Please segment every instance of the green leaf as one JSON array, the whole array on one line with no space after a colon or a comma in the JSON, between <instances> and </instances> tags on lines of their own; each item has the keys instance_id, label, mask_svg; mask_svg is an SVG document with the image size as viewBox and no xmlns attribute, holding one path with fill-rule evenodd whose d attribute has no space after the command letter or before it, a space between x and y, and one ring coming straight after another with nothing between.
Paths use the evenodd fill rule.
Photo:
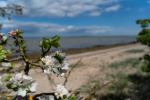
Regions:
<instances>
[{"instance_id":1,"label":"green leaf","mask_svg":"<svg viewBox=\"0 0 150 100\"><path fill-rule=\"evenodd\" d=\"M64 58L60 53L55 53L54 58L57 59L60 64L63 62Z\"/></svg>"},{"instance_id":2,"label":"green leaf","mask_svg":"<svg viewBox=\"0 0 150 100\"><path fill-rule=\"evenodd\" d=\"M59 42L60 38L59 36L55 36L51 38L43 38L40 42L40 46L44 48L44 49L48 49L52 47L55 47L56 48L60 46Z\"/></svg>"},{"instance_id":3,"label":"green leaf","mask_svg":"<svg viewBox=\"0 0 150 100\"><path fill-rule=\"evenodd\" d=\"M6 58L6 54L8 54L8 51L3 48L4 47L0 45L0 61L1 61Z\"/></svg>"},{"instance_id":4,"label":"green leaf","mask_svg":"<svg viewBox=\"0 0 150 100\"><path fill-rule=\"evenodd\" d=\"M8 37L2 33L0 33L0 39L1 37L0 42L1 40L0 45L5 45L7 43Z\"/></svg>"},{"instance_id":5,"label":"green leaf","mask_svg":"<svg viewBox=\"0 0 150 100\"><path fill-rule=\"evenodd\" d=\"M50 42L48 38L43 38L40 42L41 47L44 47L42 48L47 49L51 47L51 46Z\"/></svg>"},{"instance_id":6,"label":"green leaf","mask_svg":"<svg viewBox=\"0 0 150 100\"><path fill-rule=\"evenodd\" d=\"M3 75L2 80L6 82L7 81L9 81L12 76L9 74L4 74L4 77Z\"/></svg>"},{"instance_id":7,"label":"green leaf","mask_svg":"<svg viewBox=\"0 0 150 100\"><path fill-rule=\"evenodd\" d=\"M70 96L69 99L70 100L76 100L74 96Z\"/></svg>"},{"instance_id":8,"label":"green leaf","mask_svg":"<svg viewBox=\"0 0 150 100\"><path fill-rule=\"evenodd\" d=\"M59 40L60 42L60 37L59 36L55 36L51 38L50 41L51 45L56 48L60 46Z\"/></svg>"}]
</instances>

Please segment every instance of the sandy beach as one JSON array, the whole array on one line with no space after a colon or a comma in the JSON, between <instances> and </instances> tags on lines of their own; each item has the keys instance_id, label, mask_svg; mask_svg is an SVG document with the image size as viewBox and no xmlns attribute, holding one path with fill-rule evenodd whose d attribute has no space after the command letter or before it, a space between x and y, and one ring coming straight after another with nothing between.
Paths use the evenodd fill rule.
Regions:
<instances>
[{"instance_id":1,"label":"sandy beach","mask_svg":"<svg viewBox=\"0 0 150 100\"><path fill-rule=\"evenodd\" d=\"M150 100L150 23L149 12L150 4L150 0L41 0L16 0L0 0L0 100L5 99L14 99L23 100L28 99L41 100L57 99L66 100Z\"/></svg>"},{"instance_id":2,"label":"sandy beach","mask_svg":"<svg viewBox=\"0 0 150 100\"><path fill-rule=\"evenodd\" d=\"M130 67L126 67L124 68L122 67L117 69L117 70L114 68L110 68L109 65L110 64L113 62L117 61L121 61L130 58L138 58L142 57L142 56L147 49L146 46L144 46L140 44L128 44L130 45L126 45L117 47L109 48L110 49L92 51L84 53L76 54L72 55L68 55L68 59L70 64L74 64L80 61L80 64L73 69L71 73L67 83L66 86L68 88L71 90L75 90L79 88L87 83L91 80L98 80L102 83L104 83L107 81L109 81L113 79L109 76L113 73L121 72L124 73L133 73L136 71ZM42 70L37 69L33 69L30 71L30 75L37 81L38 85L37 93L50 92L52 92L54 88L53 87L53 83L49 81L47 76L40 71ZM59 79L61 78L54 77L55 84L58 84L65 80L62 79L64 78ZM127 51L132 50L137 50L140 49L144 50L144 52L134 53L130 53Z\"/></svg>"}]
</instances>

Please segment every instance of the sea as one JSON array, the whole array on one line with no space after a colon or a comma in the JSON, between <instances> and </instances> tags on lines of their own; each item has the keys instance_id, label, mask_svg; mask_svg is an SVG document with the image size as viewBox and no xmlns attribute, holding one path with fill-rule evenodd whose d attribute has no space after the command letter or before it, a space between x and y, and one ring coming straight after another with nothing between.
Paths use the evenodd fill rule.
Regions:
<instances>
[{"instance_id":1,"label":"sea","mask_svg":"<svg viewBox=\"0 0 150 100\"><path fill-rule=\"evenodd\" d=\"M110 45L121 44L125 44L133 42L137 41L136 40L136 36L64 36L66 37L61 37L60 44L60 45L59 49L63 49L78 48L84 48L91 47L99 45ZM40 49L40 44L39 46L40 40L43 38L41 37L27 37L25 38L26 42L28 51L33 52L38 52L42 49Z\"/></svg>"}]
</instances>

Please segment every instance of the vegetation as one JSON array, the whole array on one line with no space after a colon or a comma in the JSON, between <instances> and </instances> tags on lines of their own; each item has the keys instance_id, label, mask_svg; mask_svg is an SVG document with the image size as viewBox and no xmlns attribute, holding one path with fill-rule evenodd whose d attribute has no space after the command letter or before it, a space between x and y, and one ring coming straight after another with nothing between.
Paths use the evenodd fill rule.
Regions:
<instances>
[{"instance_id":1,"label":"vegetation","mask_svg":"<svg viewBox=\"0 0 150 100\"><path fill-rule=\"evenodd\" d=\"M124 67L130 66L134 67L139 65L140 61L138 58L128 58L122 61L117 61L110 64L109 66L113 68Z\"/></svg>"},{"instance_id":2,"label":"vegetation","mask_svg":"<svg viewBox=\"0 0 150 100\"><path fill-rule=\"evenodd\" d=\"M128 50L125 52L130 53L141 53L145 51L142 49L130 49L132 50Z\"/></svg>"},{"instance_id":3,"label":"vegetation","mask_svg":"<svg viewBox=\"0 0 150 100\"><path fill-rule=\"evenodd\" d=\"M142 29L139 33L137 39L137 41L143 44L148 46L149 48L150 46L150 30L149 26L150 22L150 19L144 19L142 20L137 20L137 24L141 24L140 25ZM150 72L150 52L146 54L143 58L144 66L143 65L142 70L146 72Z\"/></svg>"},{"instance_id":4,"label":"vegetation","mask_svg":"<svg viewBox=\"0 0 150 100\"><path fill-rule=\"evenodd\" d=\"M128 72L123 73L121 72L117 73L113 73L113 79L115 79L115 83L114 81L109 87L108 85L107 91L103 94L98 95L98 97L97 98L101 100L149 100L150 96L149 94L150 92L150 87L149 82L150 84L150 78L149 74L146 74L137 70L137 66L140 66L142 65L142 71L146 72L150 72L150 54L148 51L147 55L146 53L142 59L141 59L136 58L129 58L123 61L112 62L114 63L110 64L110 68L116 68L121 67L123 71L125 70L123 68L126 66L136 66L136 67L129 68L132 69L130 70L136 69L136 71L134 73L126 74ZM149 27L150 19L145 19L143 20L137 20L137 24L140 24L142 29L139 33L137 39L137 41L143 44L148 46L149 49L150 45L150 29ZM134 50L136 49L127 51L127 53L140 53L144 51L145 50ZM141 60L142 60L142 64L141 61Z\"/></svg>"}]
</instances>

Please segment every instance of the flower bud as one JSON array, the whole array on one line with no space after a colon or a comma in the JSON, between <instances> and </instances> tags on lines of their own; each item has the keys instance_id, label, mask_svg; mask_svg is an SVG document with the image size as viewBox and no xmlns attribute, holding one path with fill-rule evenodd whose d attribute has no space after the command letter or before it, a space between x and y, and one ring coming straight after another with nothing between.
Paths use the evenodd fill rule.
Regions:
<instances>
[{"instance_id":1,"label":"flower bud","mask_svg":"<svg viewBox=\"0 0 150 100\"><path fill-rule=\"evenodd\" d=\"M9 34L9 36L13 37L14 36L18 33L15 31L11 31L7 34Z\"/></svg>"}]
</instances>

